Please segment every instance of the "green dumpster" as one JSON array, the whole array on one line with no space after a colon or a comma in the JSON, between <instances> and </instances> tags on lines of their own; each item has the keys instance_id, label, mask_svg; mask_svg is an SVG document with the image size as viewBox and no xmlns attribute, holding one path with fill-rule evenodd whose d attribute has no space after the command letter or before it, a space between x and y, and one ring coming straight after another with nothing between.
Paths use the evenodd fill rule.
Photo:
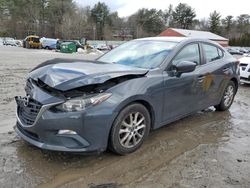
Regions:
<instances>
[{"instance_id":1,"label":"green dumpster","mask_svg":"<svg viewBox=\"0 0 250 188\"><path fill-rule=\"evenodd\" d=\"M76 44L73 42L63 42L65 43L61 43L60 50L60 52L65 53L71 53L76 52Z\"/></svg>"}]
</instances>

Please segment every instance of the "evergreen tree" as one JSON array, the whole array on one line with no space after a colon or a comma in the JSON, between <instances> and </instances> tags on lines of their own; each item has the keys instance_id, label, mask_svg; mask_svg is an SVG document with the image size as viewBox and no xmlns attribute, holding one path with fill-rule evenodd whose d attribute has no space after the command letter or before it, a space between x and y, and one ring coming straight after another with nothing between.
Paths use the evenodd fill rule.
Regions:
<instances>
[{"instance_id":1,"label":"evergreen tree","mask_svg":"<svg viewBox=\"0 0 250 188\"><path fill-rule=\"evenodd\" d=\"M97 33L97 38L100 39L104 39L104 28L106 23L107 25L109 13L110 12L108 6L104 3L102 3L98 2L98 3L94 5L93 9L91 11L91 16L93 20L96 25Z\"/></svg>"},{"instance_id":2,"label":"evergreen tree","mask_svg":"<svg viewBox=\"0 0 250 188\"><path fill-rule=\"evenodd\" d=\"M220 21L221 16L220 13L219 13L216 11L215 11L211 13L209 18L210 30L212 33L220 34L221 32L220 28L220 24L221 20Z\"/></svg>"},{"instance_id":3,"label":"evergreen tree","mask_svg":"<svg viewBox=\"0 0 250 188\"><path fill-rule=\"evenodd\" d=\"M183 29L188 29L192 26L194 19L196 16L195 10L188 5L186 4L180 3L175 9L172 14L173 18L173 20L176 24L178 28L179 27Z\"/></svg>"},{"instance_id":4,"label":"evergreen tree","mask_svg":"<svg viewBox=\"0 0 250 188\"><path fill-rule=\"evenodd\" d=\"M233 25L233 16L229 15L224 19L223 18L222 22L224 26L225 32L228 37L230 36L230 33L232 29Z\"/></svg>"}]
</instances>

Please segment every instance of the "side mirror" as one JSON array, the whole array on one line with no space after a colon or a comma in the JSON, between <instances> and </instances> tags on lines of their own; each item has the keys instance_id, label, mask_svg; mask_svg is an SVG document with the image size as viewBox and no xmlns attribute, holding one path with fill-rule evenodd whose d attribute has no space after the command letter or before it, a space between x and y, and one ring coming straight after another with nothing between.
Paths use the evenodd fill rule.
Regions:
<instances>
[{"instance_id":1,"label":"side mirror","mask_svg":"<svg viewBox=\"0 0 250 188\"><path fill-rule=\"evenodd\" d=\"M176 72L180 74L183 73L193 72L195 69L197 65L196 63L188 61L182 61L172 67L176 70Z\"/></svg>"}]
</instances>

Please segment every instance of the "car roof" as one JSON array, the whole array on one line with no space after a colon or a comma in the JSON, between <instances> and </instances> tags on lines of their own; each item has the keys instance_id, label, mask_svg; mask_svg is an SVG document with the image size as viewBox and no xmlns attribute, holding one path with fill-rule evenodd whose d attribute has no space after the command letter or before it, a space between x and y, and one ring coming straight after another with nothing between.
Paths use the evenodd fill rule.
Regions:
<instances>
[{"instance_id":1,"label":"car roof","mask_svg":"<svg viewBox=\"0 0 250 188\"><path fill-rule=\"evenodd\" d=\"M39 36L35 35L30 35L25 38L35 37L33 38L39 38Z\"/></svg>"},{"instance_id":2,"label":"car roof","mask_svg":"<svg viewBox=\"0 0 250 188\"><path fill-rule=\"evenodd\" d=\"M149 37L145 38L140 38L135 40L142 41L140 40L149 41L163 41L176 42L180 42L187 39L186 37Z\"/></svg>"},{"instance_id":3,"label":"car roof","mask_svg":"<svg viewBox=\"0 0 250 188\"><path fill-rule=\"evenodd\" d=\"M6 40L14 40L14 38L8 37L3 38Z\"/></svg>"},{"instance_id":4,"label":"car roof","mask_svg":"<svg viewBox=\"0 0 250 188\"><path fill-rule=\"evenodd\" d=\"M160 41L175 42L179 43L185 41L190 42L195 41L193 42L198 41L202 41L206 42L215 43L212 41L207 39L196 37L169 37L162 36L158 37L151 37L136 39L134 40L143 41L141 40L148 41Z\"/></svg>"},{"instance_id":5,"label":"car roof","mask_svg":"<svg viewBox=\"0 0 250 188\"><path fill-rule=\"evenodd\" d=\"M216 42L208 39L196 37L169 37L161 36L159 37L149 37L145 38L135 39L135 41L161 41L170 42L183 43L200 42L204 42L212 44L218 47L223 48Z\"/></svg>"}]
</instances>

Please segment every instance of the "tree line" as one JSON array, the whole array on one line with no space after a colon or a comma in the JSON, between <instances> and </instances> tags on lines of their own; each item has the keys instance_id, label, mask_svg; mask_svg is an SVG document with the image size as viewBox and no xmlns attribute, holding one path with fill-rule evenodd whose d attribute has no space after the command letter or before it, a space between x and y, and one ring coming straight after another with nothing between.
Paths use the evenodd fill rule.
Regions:
<instances>
[{"instance_id":1,"label":"tree line","mask_svg":"<svg viewBox=\"0 0 250 188\"><path fill-rule=\"evenodd\" d=\"M77 4L72 0L0 0L0 36L10 36L18 38L23 38L30 34L35 34L48 37L70 39L78 39L84 37L89 39L108 40L121 40L158 35L165 29L169 27L200 30L210 31L230 39L230 45L246 45L250 46L250 14L242 14L236 17L229 15L223 18L219 12L215 11L211 12L207 19L197 19L195 9L184 3L180 3L175 7L172 5L163 10L142 8L133 14L125 18L120 18L117 12L111 12L109 7L104 3L99 2L92 7L88 6L84 6Z\"/></svg>"}]
</instances>

